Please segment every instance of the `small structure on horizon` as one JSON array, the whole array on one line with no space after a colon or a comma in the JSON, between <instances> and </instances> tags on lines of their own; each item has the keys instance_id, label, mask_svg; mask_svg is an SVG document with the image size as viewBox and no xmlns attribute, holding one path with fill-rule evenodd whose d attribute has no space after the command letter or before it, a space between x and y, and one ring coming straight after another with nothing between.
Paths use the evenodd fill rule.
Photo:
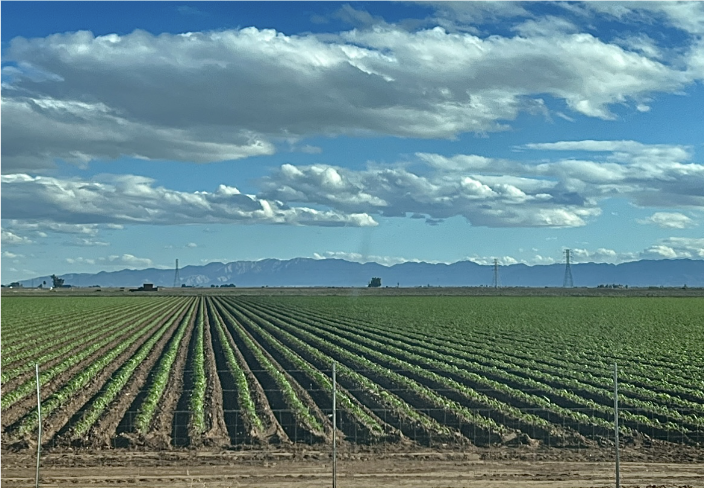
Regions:
<instances>
[{"instance_id":1,"label":"small structure on horizon","mask_svg":"<svg viewBox=\"0 0 704 488\"><path fill-rule=\"evenodd\" d=\"M141 287L134 289L130 289L131 292L142 291L158 291L158 287L155 287L154 284L150 283L146 283L141 286Z\"/></svg>"}]
</instances>

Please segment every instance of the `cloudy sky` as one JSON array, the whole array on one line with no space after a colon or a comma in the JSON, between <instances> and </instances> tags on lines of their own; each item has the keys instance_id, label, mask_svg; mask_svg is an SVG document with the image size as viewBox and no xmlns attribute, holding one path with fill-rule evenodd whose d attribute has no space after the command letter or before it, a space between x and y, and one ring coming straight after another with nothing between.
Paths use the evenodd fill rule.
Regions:
<instances>
[{"instance_id":1,"label":"cloudy sky","mask_svg":"<svg viewBox=\"0 0 704 488\"><path fill-rule=\"evenodd\" d=\"M549 3L223 2L2 2L2 283L46 274L155 267L241 260L335 257L388 264L406 261L453 262L460 261L544 264L561 261L564 248L572 248L576 261L620 262L638 259L704 258L704 2Z\"/></svg>"}]
</instances>

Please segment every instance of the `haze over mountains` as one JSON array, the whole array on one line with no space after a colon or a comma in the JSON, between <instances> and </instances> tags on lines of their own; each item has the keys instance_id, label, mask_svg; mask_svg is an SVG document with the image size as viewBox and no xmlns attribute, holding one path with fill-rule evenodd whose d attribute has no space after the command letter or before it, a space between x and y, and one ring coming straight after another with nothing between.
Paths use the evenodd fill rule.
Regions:
<instances>
[{"instance_id":1,"label":"haze over mountains","mask_svg":"<svg viewBox=\"0 0 704 488\"><path fill-rule=\"evenodd\" d=\"M384 286L416 287L421 286L492 286L493 266L480 265L470 261L462 261L450 264L434 264L422 262L409 262L388 266L372 263L359 263L336 259L319 259L297 258L289 260L268 259L257 261L234 261L226 264L215 262L200 266L185 266L179 270L180 283L189 286L205 286L231 284L241 287L310 287L314 286L365 287L373 277L380 277ZM644 260L618 264L592 263L572 264L572 271L575 287L595 287L602 284L619 284L634 287L658 286L673 287L704 287L704 260ZM125 270L92 274L63 274L66 286L134 287L147 283L169 287L174 285L174 269ZM500 266L500 285L507 287L558 287L563 285L565 265L560 264L528 266L523 264ZM20 282L25 286L37 285L45 281L50 287L51 277L45 276Z\"/></svg>"}]
</instances>

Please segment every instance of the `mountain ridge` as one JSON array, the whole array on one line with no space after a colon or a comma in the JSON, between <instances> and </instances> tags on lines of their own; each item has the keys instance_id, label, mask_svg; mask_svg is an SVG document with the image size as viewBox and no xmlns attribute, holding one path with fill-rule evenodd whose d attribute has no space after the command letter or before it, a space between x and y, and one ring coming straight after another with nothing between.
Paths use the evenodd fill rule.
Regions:
<instances>
[{"instance_id":1,"label":"mountain ridge","mask_svg":"<svg viewBox=\"0 0 704 488\"><path fill-rule=\"evenodd\" d=\"M481 265L471 261L460 261L453 263L406 262L388 266L373 262L360 263L337 259L296 258L284 260L270 258L257 261L233 261L228 263L214 262L203 265L188 265L179 269L180 283L189 286L205 286L231 284L241 287L310 287L321 286L364 287L374 277L381 277L383 286L417 287L422 286L491 286L493 281L493 265ZM704 287L704 260L679 259L675 260L642 260L617 264L601 263L586 263L572 264L573 284L578 287L616 284L634 287L657 286ZM140 270L101 271L97 273L67 273L59 276L70 286L135 287L149 282L161 287L174 286L175 269L148 268ZM519 263L499 267L500 287L562 287L565 264L537 265L531 266ZM20 281L26 287L46 281L49 287L52 281L48 275Z\"/></svg>"}]
</instances>

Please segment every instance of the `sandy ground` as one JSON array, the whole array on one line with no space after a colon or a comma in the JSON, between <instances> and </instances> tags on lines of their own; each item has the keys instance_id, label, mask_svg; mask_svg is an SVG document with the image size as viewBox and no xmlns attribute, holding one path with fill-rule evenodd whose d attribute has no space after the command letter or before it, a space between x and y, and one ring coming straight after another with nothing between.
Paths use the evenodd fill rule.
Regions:
<instances>
[{"instance_id":1,"label":"sandy ground","mask_svg":"<svg viewBox=\"0 0 704 488\"><path fill-rule=\"evenodd\" d=\"M136 486L153 487L281 487L332 487L332 465L329 455L315 451L295 453L277 452L264 454L223 452L159 452L55 453L46 455L42 460L41 487L87 486L92 487ZM410 453L367 455L349 455L337 462L337 487L457 488L462 487L482 488L553 487L578 488L615 486L614 462L579 460L492 460L479 453L451 453L420 452ZM621 486L649 488L680 487L704 487L704 463L666 463L629 461L621 463ZM2 487L34 487L35 465L32 454L4 453L2 459Z\"/></svg>"}]
</instances>

